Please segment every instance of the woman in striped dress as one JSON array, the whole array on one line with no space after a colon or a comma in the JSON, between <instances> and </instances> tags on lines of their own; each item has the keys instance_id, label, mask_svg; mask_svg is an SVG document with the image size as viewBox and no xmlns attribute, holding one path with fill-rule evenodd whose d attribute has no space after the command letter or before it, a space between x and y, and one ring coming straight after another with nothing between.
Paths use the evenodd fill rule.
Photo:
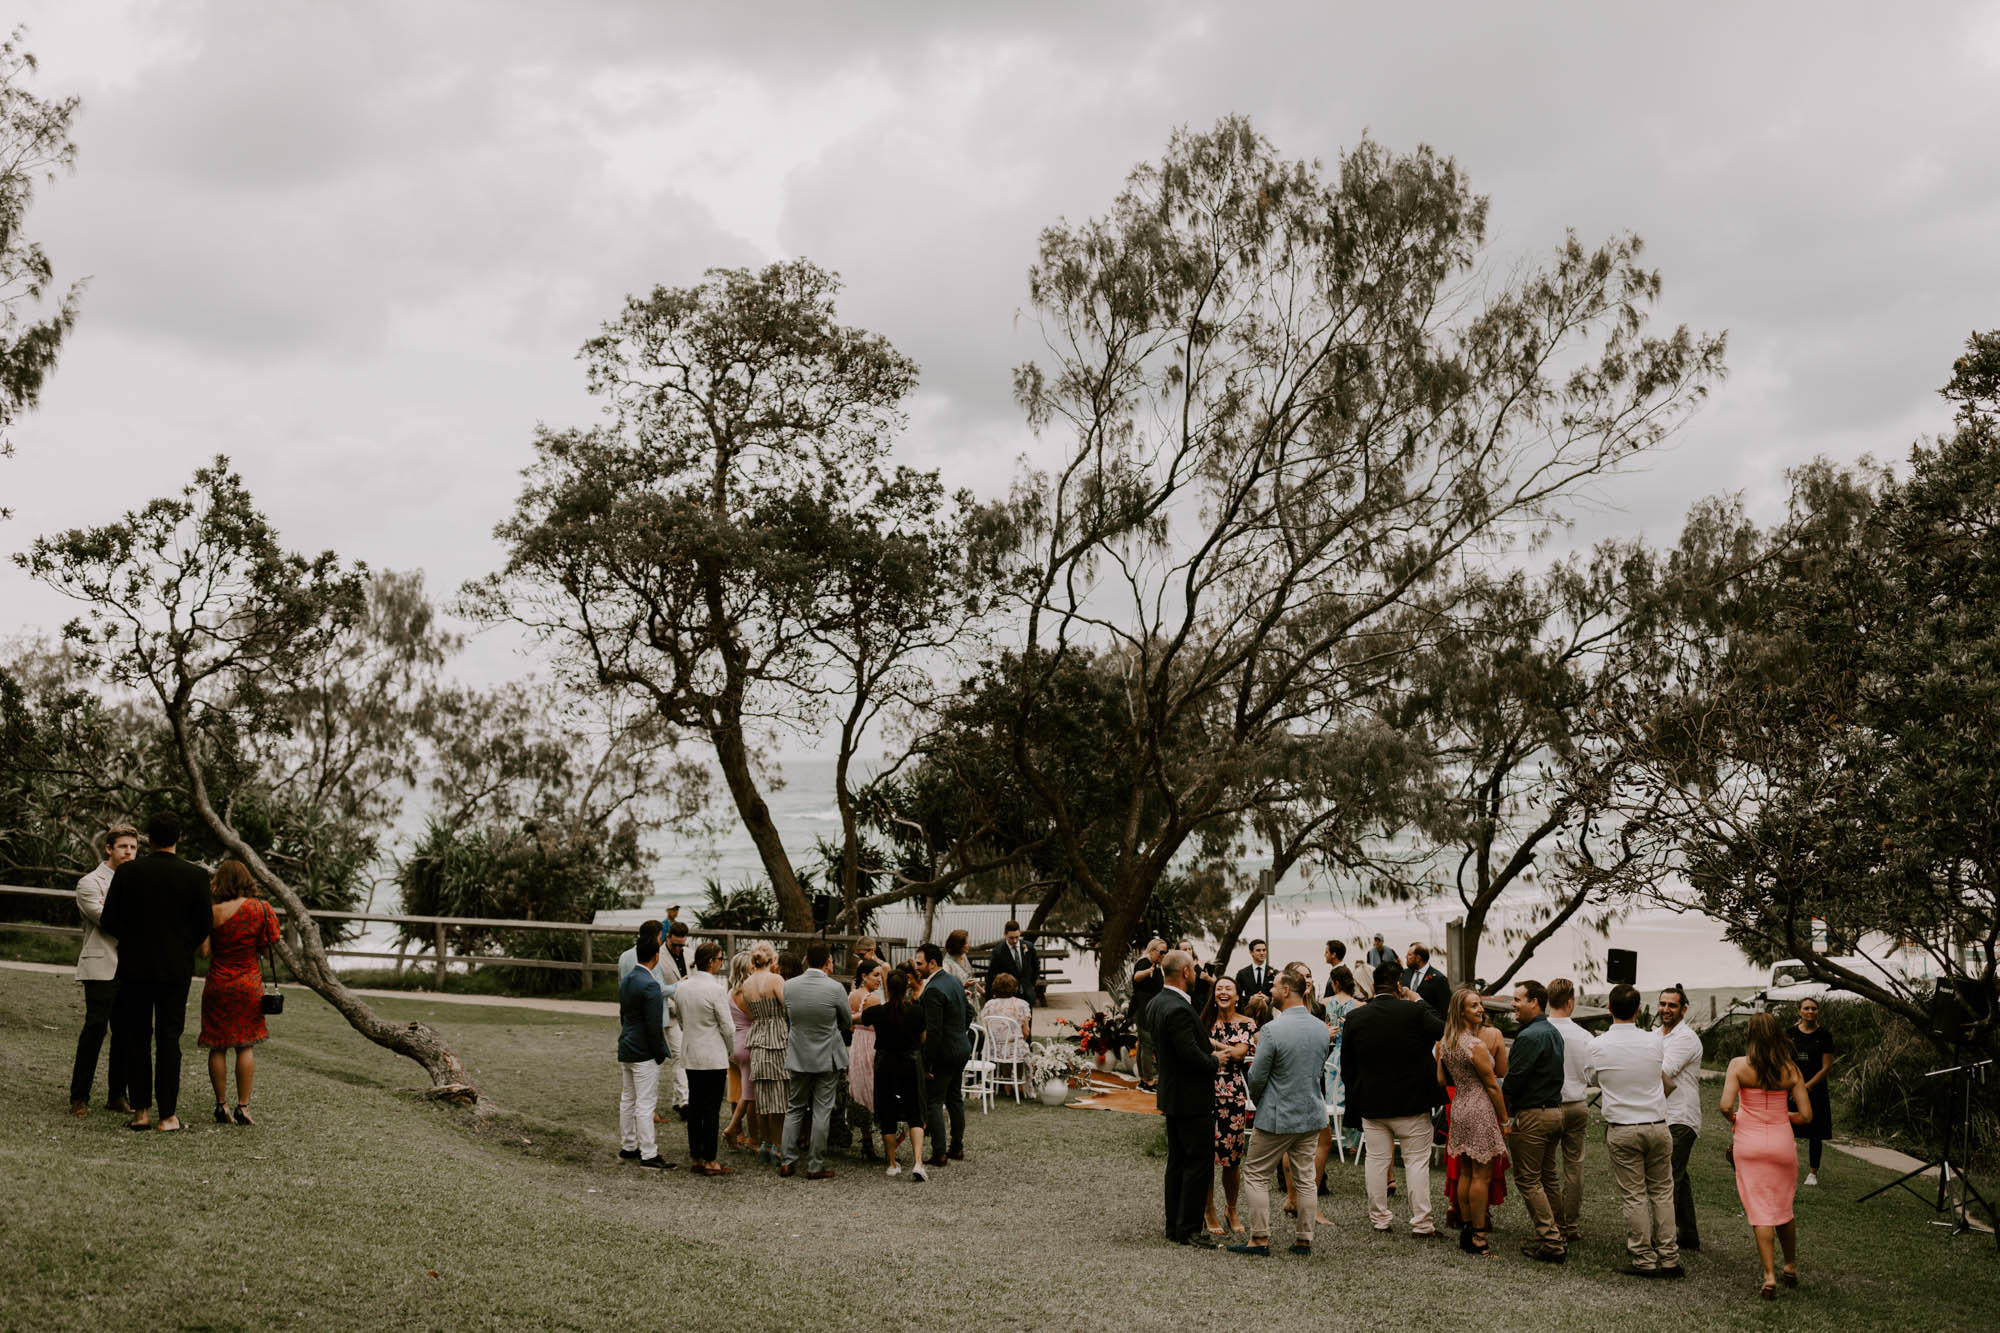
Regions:
<instances>
[{"instance_id":1,"label":"woman in striped dress","mask_svg":"<svg viewBox=\"0 0 2000 1333\"><path fill-rule=\"evenodd\" d=\"M784 998L784 983L777 969L776 951L769 945L760 943L752 948L752 972L742 988L744 1004L752 1020L749 1039L751 1079L761 1156L770 1162L781 1158L782 1133L789 1092L785 1061L789 1030Z\"/></svg>"}]
</instances>

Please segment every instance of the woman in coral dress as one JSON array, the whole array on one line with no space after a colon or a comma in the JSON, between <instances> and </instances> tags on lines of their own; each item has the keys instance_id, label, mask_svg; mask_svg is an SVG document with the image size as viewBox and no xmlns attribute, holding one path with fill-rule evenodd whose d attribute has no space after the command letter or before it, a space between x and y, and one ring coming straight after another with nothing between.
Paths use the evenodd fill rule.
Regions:
<instances>
[{"instance_id":1,"label":"woman in coral dress","mask_svg":"<svg viewBox=\"0 0 2000 1333\"><path fill-rule=\"evenodd\" d=\"M249 1109L254 1075L254 1047L269 1037L261 1006L263 989L258 953L279 938L279 924L275 912L256 895L255 883L245 865L233 859L223 861L211 879L212 930L202 949L211 958L202 992L200 1046L209 1050L209 1070L215 1098L214 1119L219 1124L253 1125ZM232 1114L227 1105L228 1054L234 1049L238 1098Z\"/></svg>"},{"instance_id":2,"label":"woman in coral dress","mask_svg":"<svg viewBox=\"0 0 2000 1333\"><path fill-rule=\"evenodd\" d=\"M1719 1108L1734 1126L1732 1151L1739 1197L1756 1238L1763 1274L1760 1293L1765 1300L1775 1299L1778 1277L1774 1270L1774 1241L1783 1248L1783 1283L1789 1288L1798 1286L1794 1200L1797 1183L1797 1152L1792 1127L1810 1124L1812 1113L1810 1097L1788 1041L1774 1014L1758 1013L1748 1020L1746 1053L1729 1063Z\"/></svg>"}]
</instances>

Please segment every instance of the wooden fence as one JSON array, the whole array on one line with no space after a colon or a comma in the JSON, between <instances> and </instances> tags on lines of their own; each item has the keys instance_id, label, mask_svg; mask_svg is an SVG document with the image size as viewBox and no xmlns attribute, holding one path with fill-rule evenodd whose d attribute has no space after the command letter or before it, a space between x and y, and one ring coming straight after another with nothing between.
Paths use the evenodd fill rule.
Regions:
<instances>
[{"instance_id":1,"label":"wooden fence","mask_svg":"<svg viewBox=\"0 0 2000 1333\"><path fill-rule=\"evenodd\" d=\"M631 928L578 923L366 913L315 910L309 914L317 921L393 925L418 928L427 947L412 959L406 951L386 952L375 950L328 948L328 957L392 961L402 968L417 960L432 970L434 988L442 990L450 966L511 966L582 972L587 985L591 973L616 974L618 955L633 942L636 932ZM450 953L448 936L453 929L566 933L581 935L581 960L528 958L482 953ZM815 941L826 941L844 958L858 936L804 932L717 930L689 926L690 941L715 940L722 944L726 958L755 941L803 946ZM30 922L0 921L0 928L81 939L82 926L61 926ZM74 900L74 891L0 885L0 902L9 897ZM906 939L876 937L878 951L893 963L914 951Z\"/></svg>"}]
</instances>

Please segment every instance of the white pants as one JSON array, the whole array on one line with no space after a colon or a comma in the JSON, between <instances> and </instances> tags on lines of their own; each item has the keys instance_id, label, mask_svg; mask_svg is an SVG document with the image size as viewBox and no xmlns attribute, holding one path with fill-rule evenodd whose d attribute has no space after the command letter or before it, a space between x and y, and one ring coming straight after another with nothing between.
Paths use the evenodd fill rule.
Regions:
<instances>
[{"instance_id":1,"label":"white pants","mask_svg":"<svg viewBox=\"0 0 2000 1333\"><path fill-rule=\"evenodd\" d=\"M678 1019L668 1023L665 1030L670 1056L667 1062L660 1069L661 1080L667 1084L667 1090L660 1100L670 1108L686 1106L689 1101L687 1074L679 1054L682 1050L682 1031Z\"/></svg>"},{"instance_id":2,"label":"white pants","mask_svg":"<svg viewBox=\"0 0 2000 1333\"><path fill-rule=\"evenodd\" d=\"M1379 1120L1364 1118L1362 1122L1370 1225L1386 1229L1392 1222L1387 1190L1394 1147L1401 1146L1405 1164L1404 1185L1409 1197L1411 1230L1423 1234L1434 1230L1431 1207L1429 1173L1434 1124L1428 1115L1419 1114Z\"/></svg>"},{"instance_id":3,"label":"white pants","mask_svg":"<svg viewBox=\"0 0 2000 1333\"><path fill-rule=\"evenodd\" d=\"M621 1149L628 1152L636 1149L644 1160L658 1156L653 1114L658 1102L660 1066L650 1060L636 1062L621 1062L620 1129Z\"/></svg>"}]
</instances>

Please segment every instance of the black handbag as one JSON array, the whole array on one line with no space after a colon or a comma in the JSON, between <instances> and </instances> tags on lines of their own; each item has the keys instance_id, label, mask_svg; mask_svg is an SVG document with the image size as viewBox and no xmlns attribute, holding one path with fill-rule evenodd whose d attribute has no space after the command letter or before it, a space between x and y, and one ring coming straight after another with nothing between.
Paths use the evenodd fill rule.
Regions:
<instances>
[{"instance_id":1,"label":"black handbag","mask_svg":"<svg viewBox=\"0 0 2000 1333\"><path fill-rule=\"evenodd\" d=\"M285 996L277 989L277 970L274 955L267 945L263 952L270 963L271 973L270 981L266 983L260 997L260 1011L266 1015L274 1015L283 1013Z\"/></svg>"}]
</instances>

